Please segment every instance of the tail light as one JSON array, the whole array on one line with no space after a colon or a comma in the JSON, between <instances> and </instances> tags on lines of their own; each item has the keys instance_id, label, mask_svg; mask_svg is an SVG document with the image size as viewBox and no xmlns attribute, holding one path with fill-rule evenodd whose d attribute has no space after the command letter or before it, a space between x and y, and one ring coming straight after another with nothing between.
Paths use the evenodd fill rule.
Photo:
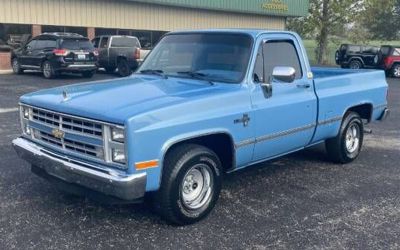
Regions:
<instances>
[{"instance_id":1,"label":"tail light","mask_svg":"<svg viewBox=\"0 0 400 250\"><path fill-rule=\"evenodd\" d=\"M134 59L138 60L139 58L140 60L140 49L138 48L136 48L134 55Z\"/></svg>"},{"instance_id":2,"label":"tail light","mask_svg":"<svg viewBox=\"0 0 400 250\"><path fill-rule=\"evenodd\" d=\"M99 53L97 49L96 48L93 52L94 56L99 56Z\"/></svg>"},{"instance_id":3,"label":"tail light","mask_svg":"<svg viewBox=\"0 0 400 250\"><path fill-rule=\"evenodd\" d=\"M54 49L53 51L54 55L59 56L67 56L70 52L68 50L62 49Z\"/></svg>"}]
</instances>

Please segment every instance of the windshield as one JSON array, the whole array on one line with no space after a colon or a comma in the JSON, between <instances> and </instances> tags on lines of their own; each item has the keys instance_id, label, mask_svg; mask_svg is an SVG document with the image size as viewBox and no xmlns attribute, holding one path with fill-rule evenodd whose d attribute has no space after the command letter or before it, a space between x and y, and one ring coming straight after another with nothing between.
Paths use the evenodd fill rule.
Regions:
<instances>
[{"instance_id":1,"label":"windshield","mask_svg":"<svg viewBox=\"0 0 400 250\"><path fill-rule=\"evenodd\" d=\"M161 40L152 53L148 56L139 70L139 72L157 71L169 76L184 77L194 76L194 73L201 75L203 79L214 81L227 82L236 83L242 81L246 72L250 56L252 45L252 37L242 34L224 34L202 33L200 34L176 34L168 35ZM183 73L191 73L189 74L181 74Z\"/></svg>"},{"instance_id":2,"label":"windshield","mask_svg":"<svg viewBox=\"0 0 400 250\"><path fill-rule=\"evenodd\" d=\"M93 49L93 45L89 40L85 39L64 39L62 43L61 48L71 50L91 50Z\"/></svg>"}]
</instances>

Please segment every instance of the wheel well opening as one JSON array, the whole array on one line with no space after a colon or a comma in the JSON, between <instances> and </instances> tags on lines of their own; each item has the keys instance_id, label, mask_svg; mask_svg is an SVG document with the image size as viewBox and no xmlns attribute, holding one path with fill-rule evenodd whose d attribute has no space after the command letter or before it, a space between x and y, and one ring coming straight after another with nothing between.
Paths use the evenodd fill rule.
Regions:
<instances>
[{"instance_id":1,"label":"wheel well opening","mask_svg":"<svg viewBox=\"0 0 400 250\"><path fill-rule=\"evenodd\" d=\"M350 63L353 61L357 61L363 65L364 64L362 60L359 58L352 58L350 59Z\"/></svg>"},{"instance_id":2,"label":"wheel well opening","mask_svg":"<svg viewBox=\"0 0 400 250\"><path fill-rule=\"evenodd\" d=\"M165 155L167 155L170 150L180 145L185 144L195 144L203 146L211 150L216 153L220 160L223 168L224 172L228 171L234 167L235 159L234 150L234 145L232 139L228 134L222 133L207 135L182 141L173 145L173 146L169 148Z\"/></svg>"},{"instance_id":3,"label":"wheel well opening","mask_svg":"<svg viewBox=\"0 0 400 250\"><path fill-rule=\"evenodd\" d=\"M348 112L353 112L358 113L361 117L361 118L366 120L369 122L371 121L372 113L372 111L373 109L371 104L363 104L361 105L355 106L349 109Z\"/></svg>"}]
</instances>

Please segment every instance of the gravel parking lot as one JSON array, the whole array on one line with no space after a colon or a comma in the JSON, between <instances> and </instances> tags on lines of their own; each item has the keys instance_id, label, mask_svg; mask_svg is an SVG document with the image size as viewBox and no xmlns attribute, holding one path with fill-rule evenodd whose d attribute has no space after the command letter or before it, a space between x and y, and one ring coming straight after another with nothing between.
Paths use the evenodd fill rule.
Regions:
<instances>
[{"instance_id":1,"label":"gravel parking lot","mask_svg":"<svg viewBox=\"0 0 400 250\"><path fill-rule=\"evenodd\" d=\"M367 135L363 152L358 160L348 165L336 165L327 161L323 145L300 152L226 176L219 203L207 219L195 225L184 227L176 227L168 225L150 210L146 204L134 205L103 205L84 198L68 196L58 191L44 180L30 173L28 164L18 158L11 146L11 140L20 134L17 108L18 97L25 93L45 88L84 81L84 79L70 75L54 80L46 80L36 73L20 76L0 74L0 249L129 249L135 248L168 249L204 248L214 249L400 249L400 80L388 79L390 86L389 100L392 113L388 121L369 126L374 134ZM98 74L91 80L113 78L105 74Z\"/></svg>"}]
</instances>

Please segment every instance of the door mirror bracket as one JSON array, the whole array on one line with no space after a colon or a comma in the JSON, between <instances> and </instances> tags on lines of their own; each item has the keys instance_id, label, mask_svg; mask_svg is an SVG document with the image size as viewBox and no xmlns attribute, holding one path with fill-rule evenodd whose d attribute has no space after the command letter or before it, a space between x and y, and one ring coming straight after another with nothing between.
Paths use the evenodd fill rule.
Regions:
<instances>
[{"instance_id":1,"label":"door mirror bracket","mask_svg":"<svg viewBox=\"0 0 400 250\"><path fill-rule=\"evenodd\" d=\"M264 97L267 98L271 98L272 96L273 91L272 82L268 81L270 82L264 82L260 83L260 85L264 94Z\"/></svg>"}]
</instances>

